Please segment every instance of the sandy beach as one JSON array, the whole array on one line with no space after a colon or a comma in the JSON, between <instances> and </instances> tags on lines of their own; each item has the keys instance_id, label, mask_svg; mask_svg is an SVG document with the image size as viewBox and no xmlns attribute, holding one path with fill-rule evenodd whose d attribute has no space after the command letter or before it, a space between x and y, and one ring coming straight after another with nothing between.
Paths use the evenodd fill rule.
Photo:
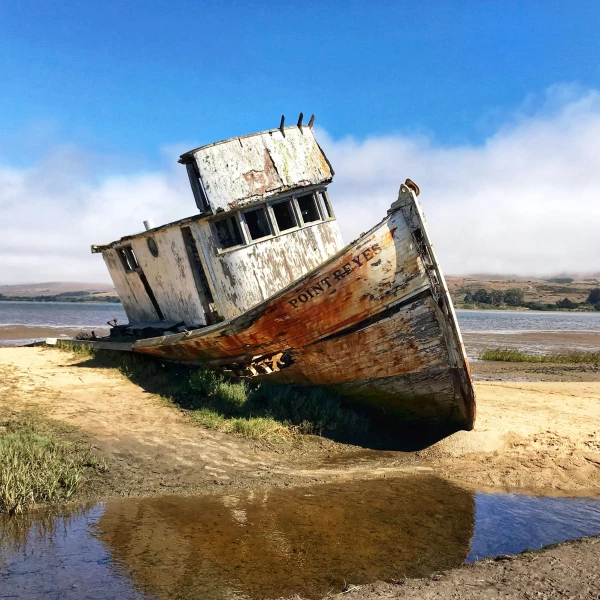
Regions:
<instances>
[{"instance_id":1,"label":"sandy beach","mask_svg":"<svg viewBox=\"0 0 600 600\"><path fill-rule=\"evenodd\" d=\"M201 428L176 406L135 384L115 370L96 367L87 358L53 348L31 347L27 348L0 348L0 419L41 418L52 424L60 435L82 435L107 463L109 472L89 480L75 500L93 502L120 497L159 497L171 494L265 493L278 488L426 475L434 475L469 492L517 491L539 495L600 497L600 373L594 365L571 372L563 365L541 365L548 371L538 374L523 364L475 362L474 369L476 380L478 411L475 431L455 433L430 447L414 452L383 451L343 444L315 436L303 436L274 445ZM567 543L540 553L482 561L422 579L351 586L340 597L361 600L407 598L489 598L554 597L597 598L600 590L598 582L599 539Z\"/></svg>"},{"instance_id":2,"label":"sandy beach","mask_svg":"<svg viewBox=\"0 0 600 600\"><path fill-rule=\"evenodd\" d=\"M1 348L0 371L3 380L0 409L3 413L39 412L45 417L79 427L114 465L114 481L108 481L104 495L146 495L164 491L181 492L204 489L219 481L244 487L274 483L296 484L308 481L328 481L350 478L369 478L424 469L462 485L480 488L536 490L540 492L600 495L600 372L588 372L589 381L477 381L478 416L474 432L459 432L420 452L397 452L370 450L318 438L283 449L195 426L184 413L114 371L88 366L85 360L66 352L45 348Z\"/></svg>"},{"instance_id":3,"label":"sandy beach","mask_svg":"<svg viewBox=\"0 0 600 600\"><path fill-rule=\"evenodd\" d=\"M99 328L81 327L54 327L34 326L12 325L0 325L0 347L17 347L38 340L43 340L47 338L71 338L81 334L90 333L93 329L98 337L108 335L108 328L98 327Z\"/></svg>"}]
</instances>

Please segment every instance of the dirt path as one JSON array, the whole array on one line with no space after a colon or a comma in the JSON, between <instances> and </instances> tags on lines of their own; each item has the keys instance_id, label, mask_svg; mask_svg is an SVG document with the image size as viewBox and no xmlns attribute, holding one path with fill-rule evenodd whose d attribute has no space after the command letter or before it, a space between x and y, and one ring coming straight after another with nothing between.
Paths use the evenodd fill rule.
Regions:
<instances>
[{"instance_id":1,"label":"dirt path","mask_svg":"<svg viewBox=\"0 0 600 600\"><path fill-rule=\"evenodd\" d=\"M0 348L0 411L40 411L44 416L79 427L107 458L112 466L105 495L147 495L159 493L196 491L219 484L247 487L329 481L347 478L371 478L427 470L466 486L481 488L506 488L600 495L600 382L481 382L477 384L478 416L475 432L460 432L421 452L409 453L366 450L314 438L299 449L287 445L270 448L236 436L205 430L191 423L185 414L157 396L149 394L113 370L77 366L82 361L62 351L39 348Z\"/></svg>"},{"instance_id":2,"label":"dirt path","mask_svg":"<svg viewBox=\"0 0 600 600\"><path fill-rule=\"evenodd\" d=\"M597 600L600 596L600 538L590 538L571 542L539 552L522 554L514 557L503 557L485 560L424 579L413 579L391 584L380 582L364 586L333 597L354 600L397 600L407 598L414 600L432 600L452 598L458 600L482 600L494 598L515 599L532 598L545 599L564 598L584 600Z\"/></svg>"}]
</instances>

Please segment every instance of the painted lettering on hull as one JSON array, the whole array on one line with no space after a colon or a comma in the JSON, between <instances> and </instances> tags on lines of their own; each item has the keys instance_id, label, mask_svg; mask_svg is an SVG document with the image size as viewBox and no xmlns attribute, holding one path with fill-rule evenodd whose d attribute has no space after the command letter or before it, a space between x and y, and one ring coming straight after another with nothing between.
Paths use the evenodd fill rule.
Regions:
<instances>
[{"instance_id":1,"label":"painted lettering on hull","mask_svg":"<svg viewBox=\"0 0 600 600\"><path fill-rule=\"evenodd\" d=\"M371 247L364 250L349 261L316 283L306 288L295 298L287 302L295 309L315 298L319 294L323 293L357 269L362 267L373 259L376 255L380 254L382 250L379 244L373 244Z\"/></svg>"}]
</instances>

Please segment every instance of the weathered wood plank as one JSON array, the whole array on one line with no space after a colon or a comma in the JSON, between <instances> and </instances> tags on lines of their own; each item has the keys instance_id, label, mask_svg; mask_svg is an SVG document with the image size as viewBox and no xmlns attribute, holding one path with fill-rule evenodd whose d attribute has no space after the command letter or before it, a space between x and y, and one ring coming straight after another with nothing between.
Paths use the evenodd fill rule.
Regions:
<instances>
[{"instance_id":1,"label":"weathered wood plank","mask_svg":"<svg viewBox=\"0 0 600 600\"><path fill-rule=\"evenodd\" d=\"M173 227L156 233L152 236L158 248L158 256L153 256L148 248L147 237L135 238L131 243L139 263L151 287L166 320L173 321L182 321L189 326L206 325L206 320L202 304L200 300L181 231L180 227Z\"/></svg>"},{"instance_id":2,"label":"weathered wood plank","mask_svg":"<svg viewBox=\"0 0 600 600\"><path fill-rule=\"evenodd\" d=\"M228 322L202 330L136 342L135 351L199 363L217 360L223 367L225 358L230 357L232 369L250 367L263 379L329 386L351 396L360 396L372 403L378 402L399 414L454 421L464 428L472 428L474 416L474 398L465 355L454 327L447 324L455 315L440 307L442 289L434 289L429 266L430 258L419 244L423 234L416 235L412 215L410 227L402 210L397 208L375 228L322 265L269 300ZM283 352L290 360L273 373L262 370L260 357Z\"/></svg>"},{"instance_id":3,"label":"weathered wood plank","mask_svg":"<svg viewBox=\"0 0 600 600\"><path fill-rule=\"evenodd\" d=\"M118 291L120 297L125 311L130 322L141 321L155 321L159 318L149 298L139 277L138 273L134 272L125 272L117 253L114 248L110 248L103 251L102 254L115 287Z\"/></svg>"},{"instance_id":4,"label":"weathered wood plank","mask_svg":"<svg viewBox=\"0 0 600 600\"><path fill-rule=\"evenodd\" d=\"M233 210L294 188L328 183L332 180L333 172L324 154L318 145L310 128L287 127L284 134L277 130L235 138L200 148L184 155L181 160L195 160L213 213Z\"/></svg>"}]
</instances>

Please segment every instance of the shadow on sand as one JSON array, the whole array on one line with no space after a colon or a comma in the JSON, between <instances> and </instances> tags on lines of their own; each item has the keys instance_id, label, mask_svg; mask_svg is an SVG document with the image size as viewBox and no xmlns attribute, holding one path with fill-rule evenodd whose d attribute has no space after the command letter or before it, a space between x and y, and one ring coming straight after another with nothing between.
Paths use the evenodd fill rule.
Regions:
<instances>
[{"instance_id":1,"label":"shadow on sand","mask_svg":"<svg viewBox=\"0 0 600 600\"><path fill-rule=\"evenodd\" d=\"M131 381L147 392L167 398L181 409L192 411L208 409L221 419L242 418L269 418L307 434L315 434L339 443L350 444L368 449L409 452L423 450L455 432L456 429L443 428L431 423L403 422L375 410L348 403L344 398L321 388L271 384L253 384L213 373L198 367L169 362L128 352L82 349L81 353L83 360L74 366L102 369L118 369ZM194 385L194 381L205 380L204 374L209 373L209 379L218 378L220 388L215 392L214 386Z\"/></svg>"}]
</instances>

